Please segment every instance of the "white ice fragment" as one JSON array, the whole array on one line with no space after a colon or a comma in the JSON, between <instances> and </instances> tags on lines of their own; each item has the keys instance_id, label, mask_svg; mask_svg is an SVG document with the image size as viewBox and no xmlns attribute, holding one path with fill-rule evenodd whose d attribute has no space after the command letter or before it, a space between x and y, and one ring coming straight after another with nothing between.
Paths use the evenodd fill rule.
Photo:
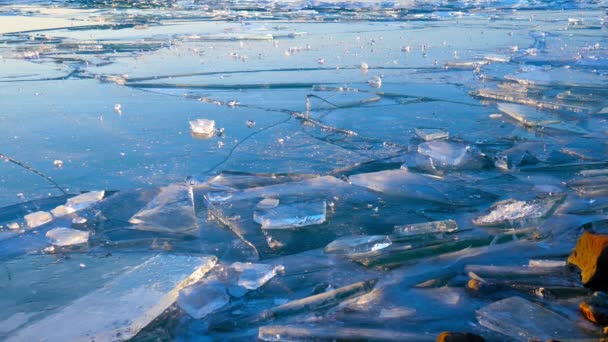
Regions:
<instances>
[{"instance_id":1,"label":"white ice fragment","mask_svg":"<svg viewBox=\"0 0 608 342\"><path fill-rule=\"evenodd\" d=\"M380 88L382 85L382 79L378 76L373 76L369 81L368 79L368 84L373 88Z\"/></svg>"},{"instance_id":2,"label":"white ice fragment","mask_svg":"<svg viewBox=\"0 0 608 342\"><path fill-rule=\"evenodd\" d=\"M538 259L536 260L532 259L534 260L529 260L529 267L565 267L567 263L567 262L563 260L546 260Z\"/></svg>"},{"instance_id":3,"label":"white ice fragment","mask_svg":"<svg viewBox=\"0 0 608 342\"><path fill-rule=\"evenodd\" d=\"M293 228L321 224L326 221L326 200L314 200L312 201L299 202L282 204L274 208L261 210L256 210L253 215L254 221L262 225L262 229L276 229Z\"/></svg>"},{"instance_id":4,"label":"white ice fragment","mask_svg":"<svg viewBox=\"0 0 608 342\"><path fill-rule=\"evenodd\" d=\"M349 236L340 238L333 241L325 247L324 252L332 254L355 254L371 252L380 250L389 246L393 243L387 235L373 235L371 236Z\"/></svg>"},{"instance_id":5,"label":"white ice fragment","mask_svg":"<svg viewBox=\"0 0 608 342\"><path fill-rule=\"evenodd\" d=\"M509 199L497 202L490 208L487 214L477 217L472 223L483 226L494 226L509 223L513 221L528 220L533 220L543 218L549 214L553 209L565 196L558 193L542 198L529 201L522 201L513 199Z\"/></svg>"},{"instance_id":6,"label":"white ice fragment","mask_svg":"<svg viewBox=\"0 0 608 342\"><path fill-rule=\"evenodd\" d=\"M20 225L16 222L10 222L12 223L8 223L7 226L8 229L15 230L20 229Z\"/></svg>"},{"instance_id":7,"label":"white ice fragment","mask_svg":"<svg viewBox=\"0 0 608 342\"><path fill-rule=\"evenodd\" d=\"M196 231L198 228L198 220L195 215L193 194L191 186L180 184L174 184L160 189L160 193L155 197L142 209L129 219L129 223L136 225L135 229L142 230L162 232L183 233Z\"/></svg>"},{"instance_id":8,"label":"white ice fragment","mask_svg":"<svg viewBox=\"0 0 608 342\"><path fill-rule=\"evenodd\" d=\"M61 217L67 215L76 211L74 208L64 205L61 205L51 210L52 215L57 218L57 217Z\"/></svg>"},{"instance_id":9,"label":"white ice fragment","mask_svg":"<svg viewBox=\"0 0 608 342\"><path fill-rule=\"evenodd\" d=\"M238 278L238 285L249 290L254 290L262 286L271 279L276 276L277 272L284 269L282 265L276 266L265 264L259 264L235 262L230 266L235 272L239 273Z\"/></svg>"},{"instance_id":10,"label":"white ice fragment","mask_svg":"<svg viewBox=\"0 0 608 342\"><path fill-rule=\"evenodd\" d=\"M472 159L471 153L473 149L471 146L463 143L458 143L441 140L432 140L418 145L417 152L421 155L431 158L433 161L445 166L456 167L462 166Z\"/></svg>"},{"instance_id":11,"label":"white ice fragment","mask_svg":"<svg viewBox=\"0 0 608 342\"><path fill-rule=\"evenodd\" d=\"M63 165L63 161L61 160L54 160L54 162L53 163L56 168L61 168Z\"/></svg>"},{"instance_id":12,"label":"white ice fragment","mask_svg":"<svg viewBox=\"0 0 608 342\"><path fill-rule=\"evenodd\" d=\"M190 128L192 132L192 133L201 135L206 136L212 136L215 131L215 122L214 120L202 119L195 119L197 120L189 121Z\"/></svg>"},{"instance_id":13,"label":"white ice fragment","mask_svg":"<svg viewBox=\"0 0 608 342\"><path fill-rule=\"evenodd\" d=\"M83 217L77 216L73 218L72 221L73 224L85 224L87 221L87 219Z\"/></svg>"},{"instance_id":14,"label":"white ice fragment","mask_svg":"<svg viewBox=\"0 0 608 342\"><path fill-rule=\"evenodd\" d=\"M118 103L114 105L114 109L115 111L118 115L122 115L122 111L121 104Z\"/></svg>"},{"instance_id":15,"label":"white ice fragment","mask_svg":"<svg viewBox=\"0 0 608 342\"><path fill-rule=\"evenodd\" d=\"M214 278L193 285L185 288L180 291L177 301L179 307L195 319L200 319L205 317L211 313L225 306L229 302L230 298L227 292L226 286Z\"/></svg>"},{"instance_id":16,"label":"white ice fragment","mask_svg":"<svg viewBox=\"0 0 608 342\"><path fill-rule=\"evenodd\" d=\"M71 208L76 211L78 211L89 207L97 202L101 201L104 197L105 193L104 191L91 191L71 198L66 201L66 206Z\"/></svg>"},{"instance_id":17,"label":"white ice fragment","mask_svg":"<svg viewBox=\"0 0 608 342\"><path fill-rule=\"evenodd\" d=\"M39 211L24 216L26 223L29 228L34 228L40 226L53 220L53 219L52 215L48 212L44 211Z\"/></svg>"},{"instance_id":18,"label":"white ice fragment","mask_svg":"<svg viewBox=\"0 0 608 342\"><path fill-rule=\"evenodd\" d=\"M417 310L409 308L395 307L396 308L385 309L381 309L379 316L382 319L388 319L401 318L415 315Z\"/></svg>"},{"instance_id":19,"label":"white ice fragment","mask_svg":"<svg viewBox=\"0 0 608 342\"><path fill-rule=\"evenodd\" d=\"M279 199L271 198L264 198L256 205L256 209L269 209L277 207L279 204Z\"/></svg>"},{"instance_id":20,"label":"white ice fragment","mask_svg":"<svg viewBox=\"0 0 608 342\"><path fill-rule=\"evenodd\" d=\"M365 62L362 62L360 66L361 70L367 70L369 69L369 65Z\"/></svg>"},{"instance_id":21,"label":"white ice fragment","mask_svg":"<svg viewBox=\"0 0 608 342\"><path fill-rule=\"evenodd\" d=\"M89 232L74 229L66 228L54 228L46 233L46 236L54 246L69 246L79 244L87 243L89 238Z\"/></svg>"}]
</instances>

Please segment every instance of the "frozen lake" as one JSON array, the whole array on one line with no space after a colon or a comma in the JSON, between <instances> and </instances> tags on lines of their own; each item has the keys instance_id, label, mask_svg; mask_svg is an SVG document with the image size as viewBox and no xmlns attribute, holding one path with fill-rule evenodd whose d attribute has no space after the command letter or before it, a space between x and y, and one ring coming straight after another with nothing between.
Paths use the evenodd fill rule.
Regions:
<instances>
[{"instance_id":1,"label":"frozen lake","mask_svg":"<svg viewBox=\"0 0 608 342\"><path fill-rule=\"evenodd\" d=\"M434 340L441 331L474 332L487 340L528 339L597 340L601 332L578 312L578 304L591 294L565 262L582 231L606 232L608 200L608 21L606 1L305 1L19 0L0 3L0 259L7 273L0 270L0 313L0 340L42 339L44 329L61 328L47 340L82 340L87 336L103 340L353 340ZM89 306L108 315L83 315L81 328L63 334ZM471 288L473 280L492 289ZM67 199L92 191L88 198ZM112 297L125 305L114 309Z\"/></svg>"}]
</instances>

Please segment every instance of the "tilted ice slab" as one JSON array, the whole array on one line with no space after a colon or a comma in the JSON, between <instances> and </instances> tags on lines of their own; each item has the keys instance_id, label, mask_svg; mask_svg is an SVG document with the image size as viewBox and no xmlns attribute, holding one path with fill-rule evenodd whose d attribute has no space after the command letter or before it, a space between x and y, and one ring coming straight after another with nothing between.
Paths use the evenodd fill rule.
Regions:
<instances>
[{"instance_id":1,"label":"tilted ice slab","mask_svg":"<svg viewBox=\"0 0 608 342\"><path fill-rule=\"evenodd\" d=\"M174 303L178 295L179 290L198 281L214 266L217 260L215 257L197 257L160 254L150 258L140 265L121 275L105 286L73 301L49 316L28 325L8 337L6 341L119 341L131 338Z\"/></svg>"}]
</instances>

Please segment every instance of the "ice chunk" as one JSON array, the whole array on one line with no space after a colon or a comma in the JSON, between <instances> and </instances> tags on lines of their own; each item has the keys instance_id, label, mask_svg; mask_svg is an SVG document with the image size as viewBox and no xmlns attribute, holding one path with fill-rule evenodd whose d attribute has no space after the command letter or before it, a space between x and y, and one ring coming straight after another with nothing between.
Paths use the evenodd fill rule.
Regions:
<instances>
[{"instance_id":1,"label":"ice chunk","mask_svg":"<svg viewBox=\"0 0 608 342\"><path fill-rule=\"evenodd\" d=\"M74 211L78 211L89 207L95 203L101 201L104 197L106 191L91 191L71 198L66 201L66 206L74 210Z\"/></svg>"},{"instance_id":2,"label":"ice chunk","mask_svg":"<svg viewBox=\"0 0 608 342\"><path fill-rule=\"evenodd\" d=\"M60 246L67 246L79 244L87 243L89 238L89 232L74 229L66 228L54 228L46 233L46 237L50 240L53 245Z\"/></svg>"},{"instance_id":3,"label":"ice chunk","mask_svg":"<svg viewBox=\"0 0 608 342\"><path fill-rule=\"evenodd\" d=\"M497 202L491 207L487 213L476 218L472 223L482 226L492 226L509 225L515 221L522 223L528 221L532 221L543 218L549 215L559 202L560 203L564 198L565 194L553 194L545 197L529 201L522 201L513 199L509 199Z\"/></svg>"},{"instance_id":4,"label":"ice chunk","mask_svg":"<svg viewBox=\"0 0 608 342\"><path fill-rule=\"evenodd\" d=\"M383 249L391 245L393 243L387 235L376 235L374 236L350 236L337 239L332 242L325 247L325 252L332 254L355 254L371 252Z\"/></svg>"},{"instance_id":5,"label":"ice chunk","mask_svg":"<svg viewBox=\"0 0 608 342\"><path fill-rule=\"evenodd\" d=\"M181 233L194 231L198 229L198 221L195 214L194 207L192 187L180 184L174 184L160 189L160 193L155 197L142 209L134 215L128 222L135 225L135 229L151 231Z\"/></svg>"},{"instance_id":6,"label":"ice chunk","mask_svg":"<svg viewBox=\"0 0 608 342\"><path fill-rule=\"evenodd\" d=\"M51 214L47 212L43 211L39 211L24 216L26 223L29 228L34 228L40 226L53 220L53 218Z\"/></svg>"},{"instance_id":7,"label":"ice chunk","mask_svg":"<svg viewBox=\"0 0 608 342\"><path fill-rule=\"evenodd\" d=\"M378 76L373 76L372 78L368 80L368 84L373 88L380 88L382 85L382 79Z\"/></svg>"},{"instance_id":8,"label":"ice chunk","mask_svg":"<svg viewBox=\"0 0 608 342\"><path fill-rule=\"evenodd\" d=\"M444 220L442 221L436 221L419 223L415 224L403 225L395 226L394 231L395 234L401 236L410 236L422 234L449 233L454 232L458 230L458 226L455 220Z\"/></svg>"},{"instance_id":9,"label":"ice chunk","mask_svg":"<svg viewBox=\"0 0 608 342\"><path fill-rule=\"evenodd\" d=\"M192 133L197 134L204 136L210 136L214 134L215 130L215 122L214 120L202 119L195 119L197 120L189 121L189 122Z\"/></svg>"},{"instance_id":10,"label":"ice chunk","mask_svg":"<svg viewBox=\"0 0 608 342\"><path fill-rule=\"evenodd\" d=\"M543 341L557 338L567 340L571 340L580 339L585 337L578 326L567 318L536 304L519 297L511 297L490 304L477 311L478 320L481 325L487 328L508 336L516 340L539 340Z\"/></svg>"},{"instance_id":11,"label":"ice chunk","mask_svg":"<svg viewBox=\"0 0 608 342\"><path fill-rule=\"evenodd\" d=\"M270 198L265 198L259 202L256 206L256 209L269 209L277 207L279 205L279 201L278 199Z\"/></svg>"},{"instance_id":12,"label":"ice chunk","mask_svg":"<svg viewBox=\"0 0 608 342\"><path fill-rule=\"evenodd\" d=\"M274 208L260 210L256 210L253 215L254 221L262 225L262 229L279 229L294 228L320 224L326 221L326 200L312 200L310 201L289 203L280 205Z\"/></svg>"},{"instance_id":13,"label":"ice chunk","mask_svg":"<svg viewBox=\"0 0 608 342\"><path fill-rule=\"evenodd\" d=\"M12 223L8 223L7 226L8 229L15 230L20 229L20 227L19 223L15 222L10 222Z\"/></svg>"},{"instance_id":14,"label":"ice chunk","mask_svg":"<svg viewBox=\"0 0 608 342\"><path fill-rule=\"evenodd\" d=\"M271 279L276 276L278 270L282 270L283 266L276 266L265 264L259 264L235 262L230 267L235 271L239 273L238 278L238 285L250 290L254 290L262 286Z\"/></svg>"},{"instance_id":15,"label":"ice chunk","mask_svg":"<svg viewBox=\"0 0 608 342\"><path fill-rule=\"evenodd\" d=\"M535 260L529 260L529 262L528 266L531 267L538 267L543 268L547 267L551 268L556 267L565 267L567 263L566 262L565 260L541 260L543 259L538 260L534 259Z\"/></svg>"},{"instance_id":16,"label":"ice chunk","mask_svg":"<svg viewBox=\"0 0 608 342\"><path fill-rule=\"evenodd\" d=\"M135 335L175 302L179 290L200 280L216 263L216 257L199 257L159 254L121 275L103 287L81 297L43 318L25 326L8 337L5 341L31 341L40 340L43 331L45 341L69 341L84 340L107 341L127 340Z\"/></svg>"},{"instance_id":17,"label":"ice chunk","mask_svg":"<svg viewBox=\"0 0 608 342\"><path fill-rule=\"evenodd\" d=\"M417 128L415 131L416 135L421 139L427 141L435 140L440 139L445 139L449 138L449 132L446 131L441 129L431 128Z\"/></svg>"},{"instance_id":18,"label":"ice chunk","mask_svg":"<svg viewBox=\"0 0 608 342\"><path fill-rule=\"evenodd\" d=\"M57 218L57 217L61 217L67 215L76 211L74 208L64 205L61 205L51 210L52 215Z\"/></svg>"},{"instance_id":19,"label":"ice chunk","mask_svg":"<svg viewBox=\"0 0 608 342\"><path fill-rule=\"evenodd\" d=\"M205 317L211 313L223 307L229 303L230 299L225 285L214 278L193 285L180 290L177 302L181 309L185 311L189 315L197 320Z\"/></svg>"},{"instance_id":20,"label":"ice chunk","mask_svg":"<svg viewBox=\"0 0 608 342\"><path fill-rule=\"evenodd\" d=\"M430 158L432 165L436 167L445 168L478 168L482 166L479 162L483 156L480 153L474 146L461 142L457 142L442 140L432 140L418 145L417 152L421 155Z\"/></svg>"}]
</instances>

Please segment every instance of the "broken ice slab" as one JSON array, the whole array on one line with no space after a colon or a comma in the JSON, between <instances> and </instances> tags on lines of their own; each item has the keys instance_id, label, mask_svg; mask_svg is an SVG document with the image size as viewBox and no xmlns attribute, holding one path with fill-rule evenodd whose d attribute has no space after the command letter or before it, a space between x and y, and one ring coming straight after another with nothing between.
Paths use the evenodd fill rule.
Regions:
<instances>
[{"instance_id":1,"label":"broken ice slab","mask_svg":"<svg viewBox=\"0 0 608 342\"><path fill-rule=\"evenodd\" d=\"M525 127L547 129L551 129L561 131L565 131L578 134L589 134L590 132L574 124L563 122L559 119L549 117L546 113L541 112L539 109L535 109L520 105L514 104L508 104L498 103L498 109L512 118Z\"/></svg>"},{"instance_id":2,"label":"broken ice slab","mask_svg":"<svg viewBox=\"0 0 608 342\"><path fill-rule=\"evenodd\" d=\"M587 170L579 173L580 176L568 182L567 185L577 193L580 197L599 197L608 194L608 176L605 169L598 170Z\"/></svg>"},{"instance_id":3,"label":"broken ice slab","mask_svg":"<svg viewBox=\"0 0 608 342\"><path fill-rule=\"evenodd\" d=\"M547 309L542 306L531 302L520 297L512 297L492 303L486 306L477 311L477 317L480 324L487 328L517 340L539 340L544 341L553 339L568 340L579 340L593 337L584 332L577 324L566 317Z\"/></svg>"},{"instance_id":4,"label":"broken ice slab","mask_svg":"<svg viewBox=\"0 0 608 342\"><path fill-rule=\"evenodd\" d=\"M348 180L355 185L365 187L369 189L387 194L411 199L422 200L460 206L474 206L488 201L497 197L495 195L485 192L451 183L439 178L411 172L403 169L351 175Z\"/></svg>"},{"instance_id":5,"label":"broken ice slab","mask_svg":"<svg viewBox=\"0 0 608 342\"><path fill-rule=\"evenodd\" d=\"M396 267L418 259L459 251L468 248L475 248L489 245L492 241L494 237L490 236L481 236L477 237L470 237L466 238L437 240L425 246L416 247L406 243L394 244L389 247L379 251L373 255L363 257L355 259L356 262L368 267Z\"/></svg>"},{"instance_id":6,"label":"broken ice slab","mask_svg":"<svg viewBox=\"0 0 608 342\"><path fill-rule=\"evenodd\" d=\"M275 276L280 271L284 269L284 267L265 264L246 263L236 262L230 265L231 269L238 273L238 279L237 284L242 287L249 290L254 290L262 286Z\"/></svg>"},{"instance_id":7,"label":"broken ice slab","mask_svg":"<svg viewBox=\"0 0 608 342\"><path fill-rule=\"evenodd\" d=\"M458 231L458 226L455 220L448 219L450 220L437 221L425 222L413 224L394 226L394 234L400 237L405 237L426 234L448 233L452 233Z\"/></svg>"},{"instance_id":8,"label":"broken ice slab","mask_svg":"<svg viewBox=\"0 0 608 342\"><path fill-rule=\"evenodd\" d=\"M92 191L67 199L66 206L77 211L87 208L103 199L106 191Z\"/></svg>"},{"instance_id":9,"label":"broken ice slab","mask_svg":"<svg viewBox=\"0 0 608 342\"><path fill-rule=\"evenodd\" d=\"M542 109L556 110L557 111L562 110L577 113L589 113L594 110L591 108L560 103L542 101L523 96L519 93L505 92L499 90L479 89L470 93L472 96L485 99L489 99L501 101L521 104Z\"/></svg>"},{"instance_id":10,"label":"broken ice slab","mask_svg":"<svg viewBox=\"0 0 608 342\"><path fill-rule=\"evenodd\" d=\"M21 328L7 336L6 341L29 341L40 340L40 332L44 331L44 341L71 341L84 340L117 341L127 340L135 335L175 302L180 289L201 279L216 262L216 257L198 257L161 254L149 258L101 287L98 279L93 291L51 310L44 311L39 319L33 319ZM114 257L93 262L111 264L113 272L120 272L120 264L113 263ZM71 283L78 283L86 281L70 278ZM78 267L75 263L76 268L70 272L78 274ZM56 286L53 283L44 282L45 286ZM86 270L87 266L84 264L83 274L87 274ZM50 276L46 273L45 280ZM79 279L85 275L78 275Z\"/></svg>"},{"instance_id":11,"label":"broken ice slab","mask_svg":"<svg viewBox=\"0 0 608 342\"><path fill-rule=\"evenodd\" d=\"M274 208L278 206L280 202L279 199L271 198L264 198L256 205L256 209L264 210L266 209L270 209Z\"/></svg>"},{"instance_id":12,"label":"broken ice slab","mask_svg":"<svg viewBox=\"0 0 608 342\"><path fill-rule=\"evenodd\" d=\"M55 228L48 231L45 236L50 240L53 245L58 246L69 246L79 244L87 243L89 239L89 232L68 228Z\"/></svg>"},{"instance_id":13,"label":"broken ice slab","mask_svg":"<svg viewBox=\"0 0 608 342\"><path fill-rule=\"evenodd\" d=\"M485 280L494 282L501 281L509 281L521 284L543 286L581 287L575 276L570 273L565 267L540 267L518 266L504 266L482 265L467 265L464 272L471 273Z\"/></svg>"},{"instance_id":14,"label":"broken ice slab","mask_svg":"<svg viewBox=\"0 0 608 342\"><path fill-rule=\"evenodd\" d=\"M192 233L198 229L198 221L195 214L192 187L181 184L175 184L161 188L159 193L142 209L134 215L128 222L135 225L134 229L160 232L183 233Z\"/></svg>"},{"instance_id":15,"label":"broken ice slab","mask_svg":"<svg viewBox=\"0 0 608 342\"><path fill-rule=\"evenodd\" d=\"M326 210L327 205L325 200L313 200L311 201L289 203L282 203L275 207L266 209L259 209L254 212L253 216L253 220L261 225L262 229L286 229L302 227L321 224L326 221Z\"/></svg>"},{"instance_id":16,"label":"broken ice slab","mask_svg":"<svg viewBox=\"0 0 608 342\"><path fill-rule=\"evenodd\" d=\"M431 342L436 340L434 336L430 335L409 333L398 331L379 329L372 329L355 327L329 326L281 325L260 326L258 333L258 339L262 341L328 341L366 340L381 341L418 341L422 342L426 341Z\"/></svg>"},{"instance_id":17,"label":"broken ice slab","mask_svg":"<svg viewBox=\"0 0 608 342\"><path fill-rule=\"evenodd\" d=\"M206 119L197 119L189 122L190 128L192 133L198 135L205 137L209 137L213 135L215 131L215 121Z\"/></svg>"},{"instance_id":18,"label":"broken ice slab","mask_svg":"<svg viewBox=\"0 0 608 342\"><path fill-rule=\"evenodd\" d=\"M51 214L47 212L43 211L39 211L24 216L26 223L29 228L34 228L40 226L53 220L53 218Z\"/></svg>"},{"instance_id":19,"label":"broken ice slab","mask_svg":"<svg viewBox=\"0 0 608 342\"><path fill-rule=\"evenodd\" d=\"M227 290L226 285L215 278L210 279L206 279L202 282L198 282L179 291L179 296L177 300L179 307L195 319L200 319L205 317L228 304L230 300Z\"/></svg>"},{"instance_id":20,"label":"broken ice slab","mask_svg":"<svg viewBox=\"0 0 608 342\"><path fill-rule=\"evenodd\" d=\"M464 142L443 140L432 140L418 145L417 152L420 156L427 157L429 160L432 168L443 169L478 169L485 166L485 156L474 146Z\"/></svg>"},{"instance_id":21,"label":"broken ice slab","mask_svg":"<svg viewBox=\"0 0 608 342\"><path fill-rule=\"evenodd\" d=\"M449 132L441 129L431 128L418 128L414 130L416 134L421 140L428 141L440 139L448 139L449 137Z\"/></svg>"},{"instance_id":22,"label":"broken ice slab","mask_svg":"<svg viewBox=\"0 0 608 342\"><path fill-rule=\"evenodd\" d=\"M545 218L551 214L554 210L564 199L566 195L562 193L550 194L528 201L523 201L512 199L505 200L494 203L488 210L486 214L480 216L473 220L473 223L480 226L505 226L520 225L538 223L539 220Z\"/></svg>"},{"instance_id":23,"label":"broken ice slab","mask_svg":"<svg viewBox=\"0 0 608 342\"><path fill-rule=\"evenodd\" d=\"M365 253L377 251L389 246L393 243L387 235L376 235L374 236L351 236L343 237L333 241L325 247L324 252L331 254L344 254L348 255Z\"/></svg>"},{"instance_id":24,"label":"broken ice slab","mask_svg":"<svg viewBox=\"0 0 608 342\"><path fill-rule=\"evenodd\" d=\"M370 280L359 282L315 295L300 299L291 301L285 304L281 305L265 310L254 316L245 318L240 322L236 322L237 325L246 325L264 322L270 320L302 313L309 312L331 308L348 299L360 296L371 291L377 283L377 279ZM233 326L234 322L226 322L229 326ZM217 327L221 328L225 323Z\"/></svg>"},{"instance_id":25,"label":"broken ice slab","mask_svg":"<svg viewBox=\"0 0 608 342\"><path fill-rule=\"evenodd\" d=\"M61 205L51 210L51 214L55 217L61 217L67 215L76 211L75 209L65 205Z\"/></svg>"}]
</instances>

